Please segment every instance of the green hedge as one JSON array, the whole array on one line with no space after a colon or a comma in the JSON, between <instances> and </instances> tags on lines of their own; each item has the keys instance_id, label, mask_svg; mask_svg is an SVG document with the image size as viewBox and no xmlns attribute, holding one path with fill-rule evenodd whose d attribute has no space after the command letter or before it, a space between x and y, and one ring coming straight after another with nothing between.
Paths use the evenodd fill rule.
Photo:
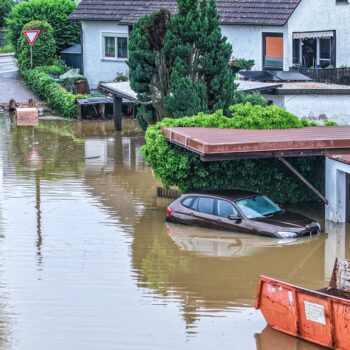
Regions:
<instances>
[{"instance_id":1,"label":"green hedge","mask_svg":"<svg viewBox=\"0 0 350 350\"><path fill-rule=\"evenodd\" d=\"M168 142L163 135L161 129L163 127L201 127L224 128L263 129L277 129L300 128L315 125L305 120L302 120L282 109L276 106L265 107L248 104L231 106L232 118L225 117L221 110L209 115L201 114L196 116L177 119L165 119L154 126L150 126L146 133L146 145L141 149L148 162L152 165L155 176L160 179L165 187L176 186L183 191L187 191L195 189L240 188L258 191L266 193L279 203L288 202L293 203L303 201L309 201L317 199L313 193L309 190L277 160L273 159L245 160L209 162L202 162L198 155ZM322 156L309 158L294 158L289 161L322 192L324 188L324 161Z\"/></svg>"},{"instance_id":2,"label":"green hedge","mask_svg":"<svg viewBox=\"0 0 350 350\"><path fill-rule=\"evenodd\" d=\"M72 119L76 117L76 100L80 98L85 98L85 95L75 95L67 91L58 84L49 74L62 74L62 68L58 66L51 66L47 67L43 66L32 70L27 70L21 71L21 73L27 83L36 95L46 100L50 108L56 111L60 116Z\"/></svg>"},{"instance_id":3,"label":"green hedge","mask_svg":"<svg viewBox=\"0 0 350 350\"><path fill-rule=\"evenodd\" d=\"M53 30L50 24L46 22L38 21L32 21L24 25L22 31L29 30L40 30L40 34L35 43L32 49L33 55L33 67L40 66L51 65L55 62L56 44L53 34ZM17 57L19 65L21 70L28 69L30 68L30 46L27 41L23 34L18 40L17 47Z\"/></svg>"},{"instance_id":4,"label":"green hedge","mask_svg":"<svg viewBox=\"0 0 350 350\"><path fill-rule=\"evenodd\" d=\"M6 25L10 41L14 47L16 46L24 25L31 21L43 21L47 22L52 26L57 47L57 53L66 48L79 43L80 33L80 23L76 21L70 21L69 16L76 6L76 2L71 0L28 0L26 1L22 1L15 5L6 19Z\"/></svg>"}]
</instances>

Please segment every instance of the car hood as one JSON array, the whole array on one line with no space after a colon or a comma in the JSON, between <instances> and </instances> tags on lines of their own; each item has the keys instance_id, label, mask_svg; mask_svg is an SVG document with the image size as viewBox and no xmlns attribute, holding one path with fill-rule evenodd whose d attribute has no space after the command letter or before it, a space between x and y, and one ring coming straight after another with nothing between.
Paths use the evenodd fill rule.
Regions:
<instances>
[{"instance_id":1,"label":"car hood","mask_svg":"<svg viewBox=\"0 0 350 350\"><path fill-rule=\"evenodd\" d=\"M277 226L288 228L292 228L297 229L304 228L308 225L316 221L299 214L286 211L282 211L267 217L264 217L253 219L252 220L272 225Z\"/></svg>"}]
</instances>

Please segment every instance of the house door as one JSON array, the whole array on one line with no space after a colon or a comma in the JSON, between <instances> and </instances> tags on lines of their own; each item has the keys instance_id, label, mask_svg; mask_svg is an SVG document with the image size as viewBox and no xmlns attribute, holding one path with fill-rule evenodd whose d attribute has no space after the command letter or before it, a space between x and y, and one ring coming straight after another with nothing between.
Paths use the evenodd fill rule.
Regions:
<instances>
[{"instance_id":1,"label":"house door","mask_svg":"<svg viewBox=\"0 0 350 350\"><path fill-rule=\"evenodd\" d=\"M346 175L346 209L346 222L350 222L350 175L348 172Z\"/></svg>"}]
</instances>

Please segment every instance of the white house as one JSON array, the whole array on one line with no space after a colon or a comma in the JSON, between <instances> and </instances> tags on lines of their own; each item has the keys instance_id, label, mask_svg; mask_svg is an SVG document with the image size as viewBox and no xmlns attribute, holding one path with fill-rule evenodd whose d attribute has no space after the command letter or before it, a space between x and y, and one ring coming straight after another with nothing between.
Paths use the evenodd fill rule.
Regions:
<instances>
[{"instance_id":1,"label":"white house","mask_svg":"<svg viewBox=\"0 0 350 350\"><path fill-rule=\"evenodd\" d=\"M350 0L217 0L217 5L220 16L222 31L232 45L233 49L233 57L238 58L253 59L255 63L254 70L270 69L287 70L294 65L300 65L309 67L350 66ZM70 17L74 20L81 20L82 26L82 45L84 73L87 77L91 86L96 87L99 81L112 81L118 73L125 73L128 69L126 62L128 54L127 47L128 36L133 24L141 17L162 8L176 12L176 0L83 0Z\"/></svg>"}]
</instances>

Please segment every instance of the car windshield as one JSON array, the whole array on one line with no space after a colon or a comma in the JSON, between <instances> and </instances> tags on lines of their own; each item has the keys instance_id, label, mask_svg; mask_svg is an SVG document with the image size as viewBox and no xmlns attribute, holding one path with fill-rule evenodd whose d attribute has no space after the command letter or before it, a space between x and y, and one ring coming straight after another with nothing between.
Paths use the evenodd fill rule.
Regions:
<instances>
[{"instance_id":1,"label":"car windshield","mask_svg":"<svg viewBox=\"0 0 350 350\"><path fill-rule=\"evenodd\" d=\"M236 203L245 216L250 219L255 218L267 216L282 211L278 206L265 196L260 195L254 197L238 200Z\"/></svg>"}]
</instances>

